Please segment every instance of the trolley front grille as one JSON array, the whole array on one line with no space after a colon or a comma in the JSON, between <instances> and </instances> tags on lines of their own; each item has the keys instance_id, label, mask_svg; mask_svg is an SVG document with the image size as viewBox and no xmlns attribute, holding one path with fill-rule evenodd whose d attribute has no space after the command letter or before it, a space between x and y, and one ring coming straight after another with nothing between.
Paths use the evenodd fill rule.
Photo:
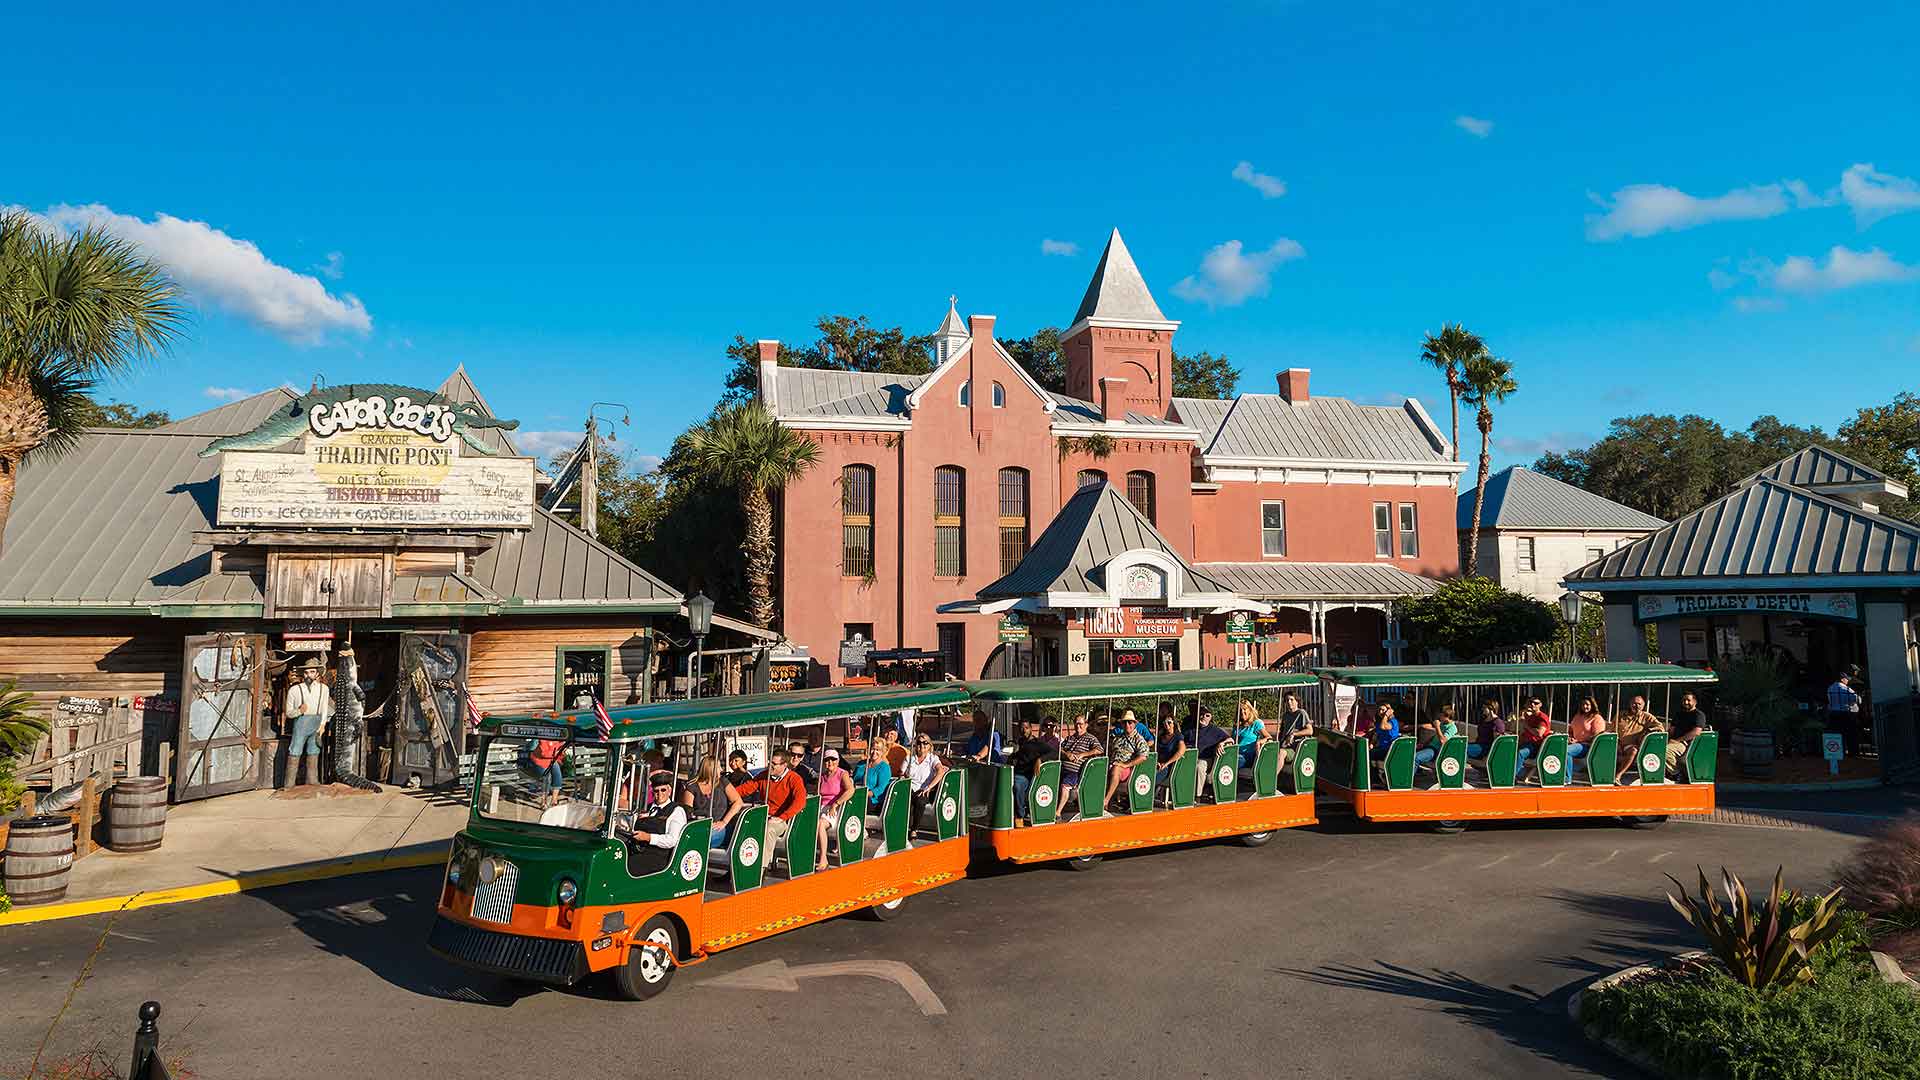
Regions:
<instances>
[{"instance_id":1,"label":"trolley front grille","mask_svg":"<svg viewBox=\"0 0 1920 1080\"><path fill-rule=\"evenodd\" d=\"M432 951L452 961L486 972L564 985L576 982L586 975L586 952L580 942L528 937L487 930L455 922L438 916L429 936L428 945Z\"/></svg>"},{"instance_id":2,"label":"trolley front grille","mask_svg":"<svg viewBox=\"0 0 1920 1080\"><path fill-rule=\"evenodd\" d=\"M500 872L494 881L479 883L475 890L472 911L474 918L505 925L511 923L515 897L520 872L516 863L495 857Z\"/></svg>"}]
</instances>

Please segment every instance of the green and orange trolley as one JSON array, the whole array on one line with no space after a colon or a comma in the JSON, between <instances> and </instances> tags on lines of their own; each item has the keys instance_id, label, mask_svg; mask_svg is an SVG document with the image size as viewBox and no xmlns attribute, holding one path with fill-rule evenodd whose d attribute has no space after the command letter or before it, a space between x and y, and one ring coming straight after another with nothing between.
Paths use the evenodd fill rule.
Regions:
<instances>
[{"instance_id":1,"label":"green and orange trolley","mask_svg":"<svg viewBox=\"0 0 1920 1080\"><path fill-rule=\"evenodd\" d=\"M1714 682L1712 672L1668 664L1610 663L1388 666L1318 669L1323 688L1317 733L1322 743L1319 775L1324 793L1349 804L1358 818L1380 822L1426 822L1443 831L1456 831L1472 820L1529 820L1605 816L1639 827L1662 823L1670 816L1712 813L1718 744L1717 734L1705 729L1689 740L1669 770L1667 732L1658 727L1624 748L1613 725L1634 696L1640 696L1657 718L1668 719L1684 685ZM1482 706L1512 717L1529 698L1538 697L1552 720L1550 732L1525 770L1520 769L1518 738L1513 731L1486 739L1470 739L1470 723ZM1610 723L1576 752L1565 723L1579 702L1590 696ZM1369 712L1383 700L1395 703L1401 734L1383 749L1366 739ZM1460 733L1437 740L1417 729L1450 704L1456 715Z\"/></svg>"},{"instance_id":2,"label":"green and orange trolley","mask_svg":"<svg viewBox=\"0 0 1920 1080\"><path fill-rule=\"evenodd\" d=\"M856 788L828 837L824 869L817 850L819 798L811 794L780 844L767 843L767 806L748 806L733 820L725 847L711 847L712 819L698 817L685 826L671 852L650 849L618 830L619 813L644 787L646 770L672 761L683 780L700 758L741 749L760 765L773 748L813 734L851 744L904 714L929 722L964 709L970 698L964 686L951 684L912 688L836 688L663 703L610 710L612 732L603 735L591 711L482 719L468 825L455 837L428 944L435 953L463 966L520 980L562 986L603 975L621 997L644 999L665 989L675 969L720 951L845 913L864 911L885 919L909 896L963 878L969 855L963 776L953 771L928 807L929 827L915 832L906 781L892 780L883 794ZM558 785L542 779L524 762L536 747L549 758L561 746Z\"/></svg>"}]
</instances>

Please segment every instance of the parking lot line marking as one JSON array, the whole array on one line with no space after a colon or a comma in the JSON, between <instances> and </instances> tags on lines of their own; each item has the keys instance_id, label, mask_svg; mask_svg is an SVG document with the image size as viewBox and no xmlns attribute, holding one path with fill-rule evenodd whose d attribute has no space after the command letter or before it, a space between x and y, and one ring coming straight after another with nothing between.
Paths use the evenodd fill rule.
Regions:
<instances>
[{"instance_id":1,"label":"parking lot line marking","mask_svg":"<svg viewBox=\"0 0 1920 1080\"><path fill-rule=\"evenodd\" d=\"M1610 853L1599 865L1604 865L1611 862L1621 853L1621 849L1613 849Z\"/></svg>"},{"instance_id":2,"label":"parking lot line marking","mask_svg":"<svg viewBox=\"0 0 1920 1080\"><path fill-rule=\"evenodd\" d=\"M1673 854L1673 851L1663 851L1653 856L1648 860L1649 864L1656 863Z\"/></svg>"},{"instance_id":3,"label":"parking lot line marking","mask_svg":"<svg viewBox=\"0 0 1920 1080\"><path fill-rule=\"evenodd\" d=\"M1476 869L1483 870L1489 869L1506 861L1512 857L1512 853L1509 852L1477 867Z\"/></svg>"}]
</instances>

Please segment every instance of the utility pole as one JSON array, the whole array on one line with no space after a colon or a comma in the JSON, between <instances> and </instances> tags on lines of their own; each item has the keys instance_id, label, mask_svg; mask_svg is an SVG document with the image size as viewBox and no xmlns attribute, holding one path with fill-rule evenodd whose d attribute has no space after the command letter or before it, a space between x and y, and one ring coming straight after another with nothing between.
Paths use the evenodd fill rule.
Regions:
<instances>
[{"instance_id":1,"label":"utility pole","mask_svg":"<svg viewBox=\"0 0 1920 1080\"><path fill-rule=\"evenodd\" d=\"M597 430L595 418L590 411L586 421L584 446L586 459L578 481L580 488L580 518L582 530L592 537L597 538L597 487L598 471Z\"/></svg>"}]
</instances>

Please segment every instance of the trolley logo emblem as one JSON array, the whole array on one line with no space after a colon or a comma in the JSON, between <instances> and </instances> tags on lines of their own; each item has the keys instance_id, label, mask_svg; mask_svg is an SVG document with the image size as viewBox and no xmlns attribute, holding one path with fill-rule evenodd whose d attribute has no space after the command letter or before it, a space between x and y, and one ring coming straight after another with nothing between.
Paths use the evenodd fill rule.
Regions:
<instances>
[{"instance_id":1,"label":"trolley logo emblem","mask_svg":"<svg viewBox=\"0 0 1920 1080\"><path fill-rule=\"evenodd\" d=\"M753 866L757 861L760 850L758 841L752 838L742 840L738 850L738 856L740 863L744 866Z\"/></svg>"},{"instance_id":2,"label":"trolley logo emblem","mask_svg":"<svg viewBox=\"0 0 1920 1080\"><path fill-rule=\"evenodd\" d=\"M682 859L680 865L680 875L687 881L694 881L699 878L704 868L704 860L702 855L695 851L689 851Z\"/></svg>"},{"instance_id":3,"label":"trolley logo emblem","mask_svg":"<svg viewBox=\"0 0 1920 1080\"><path fill-rule=\"evenodd\" d=\"M1054 797L1051 787L1041 786L1034 792L1033 801L1039 807L1044 809L1052 805Z\"/></svg>"},{"instance_id":4,"label":"trolley logo emblem","mask_svg":"<svg viewBox=\"0 0 1920 1080\"><path fill-rule=\"evenodd\" d=\"M1548 776L1557 776L1561 768L1561 762L1558 756L1549 755L1544 757L1541 762L1542 771Z\"/></svg>"},{"instance_id":5,"label":"trolley logo emblem","mask_svg":"<svg viewBox=\"0 0 1920 1080\"><path fill-rule=\"evenodd\" d=\"M1146 796L1150 794L1152 789L1152 779L1142 771L1134 777L1132 786L1135 793L1140 796Z\"/></svg>"},{"instance_id":6,"label":"trolley logo emblem","mask_svg":"<svg viewBox=\"0 0 1920 1080\"><path fill-rule=\"evenodd\" d=\"M1217 775L1218 784L1223 787L1232 784L1235 778L1234 769L1231 764L1223 764L1219 769Z\"/></svg>"},{"instance_id":7,"label":"trolley logo emblem","mask_svg":"<svg viewBox=\"0 0 1920 1080\"><path fill-rule=\"evenodd\" d=\"M1440 770L1442 774L1448 777L1453 777L1459 774L1460 768L1460 763L1455 759L1450 757L1442 759L1440 766Z\"/></svg>"},{"instance_id":8,"label":"trolley logo emblem","mask_svg":"<svg viewBox=\"0 0 1920 1080\"><path fill-rule=\"evenodd\" d=\"M859 840L861 831L861 820L856 816L849 814L846 819L843 826L843 835L848 842L855 842Z\"/></svg>"},{"instance_id":9,"label":"trolley logo emblem","mask_svg":"<svg viewBox=\"0 0 1920 1080\"><path fill-rule=\"evenodd\" d=\"M1304 758L1299 762L1298 769L1302 776L1310 778L1314 775L1316 768L1316 763L1315 758Z\"/></svg>"},{"instance_id":10,"label":"trolley logo emblem","mask_svg":"<svg viewBox=\"0 0 1920 1080\"><path fill-rule=\"evenodd\" d=\"M957 815L957 802L953 797L947 796L941 804L941 815L943 820L951 820Z\"/></svg>"},{"instance_id":11,"label":"trolley logo emblem","mask_svg":"<svg viewBox=\"0 0 1920 1080\"><path fill-rule=\"evenodd\" d=\"M1641 767L1643 771L1651 773L1661 769L1661 758L1656 754L1650 752L1642 756L1641 763Z\"/></svg>"}]
</instances>

